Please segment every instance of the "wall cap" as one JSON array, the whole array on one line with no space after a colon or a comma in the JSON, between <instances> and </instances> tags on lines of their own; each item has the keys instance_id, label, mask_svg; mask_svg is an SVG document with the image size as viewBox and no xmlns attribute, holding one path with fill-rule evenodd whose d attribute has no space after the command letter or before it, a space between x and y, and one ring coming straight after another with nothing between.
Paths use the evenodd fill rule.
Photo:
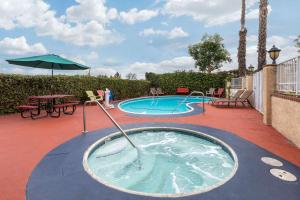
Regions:
<instances>
[{"instance_id":1,"label":"wall cap","mask_svg":"<svg viewBox=\"0 0 300 200\"><path fill-rule=\"evenodd\" d=\"M276 92L276 94L275 92L272 96L288 100L298 102L300 102L300 97L289 95Z\"/></svg>"},{"instance_id":2,"label":"wall cap","mask_svg":"<svg viewBox=\"0 0 300 200\"><path fill-rule=\"evenodd\" d=\"M267 64L263 66L263 68L272 67L276 67L278 65L276 64Z\"/></svg>"}]
</instances>

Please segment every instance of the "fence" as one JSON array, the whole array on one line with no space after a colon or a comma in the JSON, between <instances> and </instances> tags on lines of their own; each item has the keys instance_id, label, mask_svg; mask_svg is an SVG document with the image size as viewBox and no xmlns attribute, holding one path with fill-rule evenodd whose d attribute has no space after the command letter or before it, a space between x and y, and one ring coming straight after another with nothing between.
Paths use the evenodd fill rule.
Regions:
<instances>
[{"instance_id":1,"label":"fence","mask_svg":"<svg viewBox=\"0 0 300 200\"><path fill-rule=\"evenodd\" d=\"M242 89L243 84L243 80L240 76L240 78L232 78L231 81L231 89Z\"/></svg>"},{"instance_id":2,"label":"fence","mask_svg":"<svg viewBox=\"0 0 300 200\"><path fill-rule=\"evenodd\" d=\"M277 79L277 91L296 95L300 95L300 56L295 58L294 58L279 64L277 68L277 75L276 73Z\"/></svg>"},{"instance_id":3,"label":"fence","mask_svg":"<svg viewBox=\"0 0 300 200\"><path fill-rule=\"evenodd\" d=\"M254 96L253 101L255 109L262 113L263 113L263 72L262 70L253 74L253 91Z\"/></svg>"}]
</instances>

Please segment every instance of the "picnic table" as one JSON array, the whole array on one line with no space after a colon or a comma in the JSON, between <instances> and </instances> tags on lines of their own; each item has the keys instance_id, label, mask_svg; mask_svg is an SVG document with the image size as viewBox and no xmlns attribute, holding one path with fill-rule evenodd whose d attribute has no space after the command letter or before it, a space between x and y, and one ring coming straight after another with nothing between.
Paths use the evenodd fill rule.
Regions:
<instances>
[{"instance_id":1,"label":"picnic table","mask_svg":"<svg viewBox=\"0 0 300 200\"><path fill-rule=\"evenodd\" d=\"M24 105L16 107L21 111L21 116L24 118L30 117L33 119L49 116L59 118L62 111L65 114L71 115L75 112L76 108L76 105L80 104L79 103L79 101L73 101L75 100L69 101L65 101L71 98L74 98L74 95L58 94L56 95L48 95L34 96L30 96L28 97L28 101L29 105ZM46 111L46 115L40 117L41 113L41 109ZM23 114L27 111L30 112L30 116L26 116ZM71 111L67 111L70 106L72 109ZM33 112L35 109L36 113Z\"/></svg>"}]
</instances>

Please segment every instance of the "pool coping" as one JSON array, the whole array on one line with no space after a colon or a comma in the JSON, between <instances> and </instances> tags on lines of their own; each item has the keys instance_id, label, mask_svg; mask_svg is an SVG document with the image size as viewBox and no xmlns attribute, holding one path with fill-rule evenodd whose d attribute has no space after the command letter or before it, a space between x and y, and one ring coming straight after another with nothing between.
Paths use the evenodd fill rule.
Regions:
<instances>
[{"instance_id":1,"label":"pool coping","mask_svg":"<svg viewBox=\"0 0 300 200\"><path fill-rule=\"evenodd\" d=\"M202 132L216 137L231 146L237 154L239 162L239 167L235 175L222 186L207 192L190 196L169 198L169 199L196 200L217 200L221 199L230 200L280 200L285 199L294 200L298 200L300 195L299 184L300 168L293 164L261 148L254 144L226 131L209 127L190 124L168 123L153 123L148 122L123 125L124 130L143 127L173 127L184 128ZM159 198L131 194L112 189L103 185L96 181L88 174L83 170L82 160L84 153L88 147L96 141L114 132L118 132L116 128L106 128L77 136L52 150L40 161L33 171L27 183L26 190L26 200L48 200L52 199L61 200L91 200L95 199L116 200L153 200ZM282 162L284 167L275 167L292 172L299 179L295 182L284 182L270 175L269 171L272 167L261 162L261 157L272 157Z\"/></svg>"},{"instance_id":2,"label":"pool coping","mask_svg":"<svg viewBox=\"0 0 300 200\"><path fill-rule=\"evenodd\" d=\"M120 105L121 103L125 103L134 100L139 100L153 98L150 96L146 96L148 97L141 97L130 99L129 99L116 103L116 105L120 111L124 112L126 115L139 118L154 118L161 117L159 118L177 117L181 117L197 115L203 113L204 113L205 109L198 104L201 104L203 102L186 103L186 106L192 109L185 112L176 113L168 114L145 114L139 113L129 112L121 108ZM183 97L185 96L175 95L165 95L163 96L157 96L154 98L159 97ZM207 104L209 102L204 102L204 104ZM207 98L207 96L204 97Z\"/></svg>"}]
</instances>

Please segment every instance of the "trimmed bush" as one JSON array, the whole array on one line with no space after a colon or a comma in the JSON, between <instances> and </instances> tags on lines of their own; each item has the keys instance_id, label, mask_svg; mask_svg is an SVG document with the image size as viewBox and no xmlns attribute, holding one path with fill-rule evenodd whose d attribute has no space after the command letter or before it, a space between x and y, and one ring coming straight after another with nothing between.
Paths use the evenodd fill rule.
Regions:
<instances>
[{"instance_id":1,"label":"trimmed bush","mask_svg":"<svg viewBox=\"0 0 300 200\"><path fill-rule=\"evenodd\" d=\"M148 80L152 82L152 80L153 79L156 83L151 85L154 85L158 83L159 83L159 85L166 94L172 95L176 94L176 88L179 87L188 87L191 91L195 90L204 92L209 90L209 88L217 88L221 87L225 88L225 81L228 75L226 72L222 72L214 74L210 74L197 72L174 72L176 73L156 74L155 77L152 73L151 77L152 79L147 79ZM159 77L159 81L157 81L157 77Z\"/></svg>"},{"instance_id":2,"label":"trimmed bush","mask_svg":"<svg viewBox=\"0 0 300 200\"><path fill-rule=\"evenodd\" d=\"M108 88L112 90L116 99L118 100L137 97L146 95L148 93L150 86L150 82L139 80L128 80L109 78L101 78L86 76L54 76L53 80L50 76L34 76L10 75L0 74L0 114L11 113L16 112L15 107L18 105L24 104L28 96L39 95L44 95L51 94L51 84L53 87L53 94L71 94L83 101L87 100L85 90L93 90L95 93L97 89L103 89Z\"/></svg>"}]
</instances>

